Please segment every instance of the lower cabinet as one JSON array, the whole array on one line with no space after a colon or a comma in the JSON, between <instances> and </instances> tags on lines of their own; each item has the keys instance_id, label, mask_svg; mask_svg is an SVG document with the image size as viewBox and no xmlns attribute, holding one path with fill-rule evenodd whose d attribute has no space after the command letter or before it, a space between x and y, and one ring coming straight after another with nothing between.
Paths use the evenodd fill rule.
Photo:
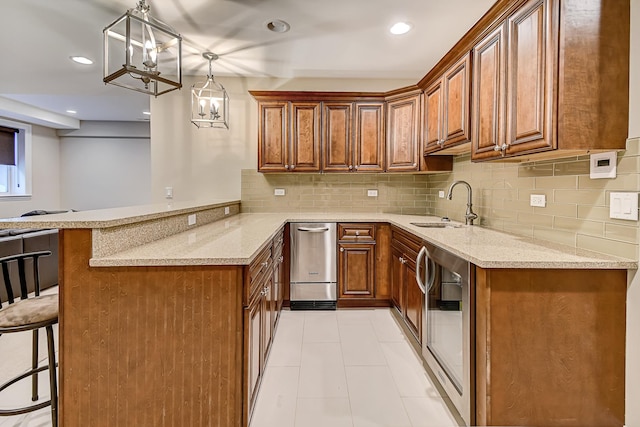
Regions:
<instances>
[{"instance_id":1,"label":"lower cabinet","mask_svg":"<svg viewBox=\"0 0 640 427\"><path fill-rule=\"evenodd\" d=\"M391 252L391 293L390 297L392 305L398 310L407 326L420 344L422 340L422 326L424 311L425 296L416 280L416 257L423 242L404 232L394 227L392 229Z\"/></svg>"},{"instance_id":2,"label":"lower cabinet","mask_svg":"<svg viewBox=\"0 0 640 427\"><path fill-rule=\"evenodd\" d=\"M244 367L245 371L244 380L245 394L244 411L245 426L249 424L273 339L283 301L283 279L284 275L283 238L283 230L274 237L272 244L266 247L245 270L244 289L244 297L245 303L243 316L244 326Z\"/></svg>"},{"instance_id":3,"label":"lower cabinet","mask_svg":"<svg viewBox=\"0 0 640 427\"><path fill-rule=\"evenodd\" d=\"M390 271L389 264L390 242L390 227L386 224L360 223L339 223L337 228L338 232L337 262L338 272L337 280L338 284L338 307L389 306L389 287Z\"/></svg>"}]
</instances>

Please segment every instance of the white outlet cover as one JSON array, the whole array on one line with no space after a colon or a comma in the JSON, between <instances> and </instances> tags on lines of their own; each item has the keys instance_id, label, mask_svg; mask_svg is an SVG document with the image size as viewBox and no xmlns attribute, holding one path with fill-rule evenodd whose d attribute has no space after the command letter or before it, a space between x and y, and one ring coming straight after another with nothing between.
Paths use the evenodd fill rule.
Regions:
<instances>
[{"instance_id":1,"label":"white outlet cover","mask_svg":"<svg viewBox=\"0 0 640 427\"><path fill-rule=\"evenodd\" d=\"M224 214L227 215L230 213L230 209L229 207L225 207L224 210Z\"/></svg>"},{"instance_id":2,"label":"white outlet cover","mask_svg":"<svg viewBox=\"0 0 640 427\"><path fill-rule=\"evenodd\" d=\"M546 205L546 195L542 194L543 195L535 194L531 194L530 197L530 206L537 207L545 207Z\"/></svg>"},{"instance_id":3,"label":"white outlet cover","mask_svg":"<svg viewBox=\"0 0 640 427\"><path fill-rule=\"evenodd\" d=\"M445 192L442 190L441 189L438 193L439 198L443 198L441 199L445 198Z\"/></svg>"},{"instance_id":4,"label":"white outlet cover","mask_svg":"<svg viewBox=\"0 0 640 427\"><path fill-rule=\"evenodd\" d=\"M275 190L274 188L274 195L277 196L284 196L285 194L285 189L276 188Z\"/></svg>"},{"instance_id":5,"label":"white outlet cover","mask_svg":"<svg viewBox=\"0 0 640 427\"><path fill-rule=\"evenodd\" d=\"M192 215L188 215L188 224L189 226L197 224L196 223L196 214L190 214Z\"/></svg>"},{"instance_id":6,"label":"white outlet cover","mask_svg":"<svg viewBox=\"0 0 640 427\"><path fill-rule=\"evenodd\" d=\"M165 198L168 199L172 199L173 197L173 188L171 187L165 187Z\"/></svg>"},{"instance_id":7,"label":"white outlet cover","mask_svg":"<svg viewBox=\"0 0 640 427\"><path fill-rule=\"evenodd\" d=\"M377 197L378 195L378 191L377 189L373 189L371 190L367 190L367 196L370 197Z\"/></svg>"},{"instance_id":8,"label":"white outlet cover","mask_svg":"<svg viewBox=\"0 0 640 427\"><path fill-rule=\"evenodd\" d=\"M610 192L610 218L623 219L625 220L638 221L638 192Z\"/></svg>"}]
</instances>

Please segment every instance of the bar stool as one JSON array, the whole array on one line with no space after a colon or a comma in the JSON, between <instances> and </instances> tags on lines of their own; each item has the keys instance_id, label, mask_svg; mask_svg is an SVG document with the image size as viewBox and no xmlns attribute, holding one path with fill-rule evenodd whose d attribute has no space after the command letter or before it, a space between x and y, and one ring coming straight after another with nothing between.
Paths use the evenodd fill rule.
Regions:
<instances>
[{"instance_id":1,"label":"bar stool","mask_svg":"<svg viewBox=\"0 0 640 427\"><path fill-rule=\"evenodd\" d=\"M39 258L51 255L51 251L37 251L0 258L2 273L7 294L8 305L0 310L0 334L28 331L33 331L32 354L32 366L30 370L0 385L0 393L18 381L32 377L32 401L38 401L38 373L48 369L49 373L51 400L16 409L0 409L0 416L7 416L18 415L41 409L51 405L52 427L58 427L57 414L58 404L56 366L53 330L53 325L58 323L58 295L40 295ZM38 332L39 328L45 328L47 336L48 354L48 364L38 368ZM15 299L11 280L14 275L11 266L17 264L20 289L20 300ZM35 291L35 297L28 298L26 269L29 263L32 267L33 279Z\"/></svg>"}]
</instances>

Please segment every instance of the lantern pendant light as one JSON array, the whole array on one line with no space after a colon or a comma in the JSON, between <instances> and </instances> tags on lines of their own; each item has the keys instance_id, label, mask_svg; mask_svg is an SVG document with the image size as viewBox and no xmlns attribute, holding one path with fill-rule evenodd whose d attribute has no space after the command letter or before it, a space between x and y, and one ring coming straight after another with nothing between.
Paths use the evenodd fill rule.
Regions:
<instances>
[{"instance_id":1,"label":"lantern pendant light","mask_svg":"<svg viewBox=\"0 0 640 427\"><path fill-rule=\"evenodd\" d=\"M112 84L152 95L157 96L182 87L181 52L182 37L166 24L152 17L149 13L149 7L144 0L140 0L135 9L130 9L123 15L103 30L104 53L103 68L103 82Z\"/></svg>"},{"instance_id":2,"label":"lantern pendant light","mask_svg":"<svg viewBox=\"0 0 640 427\"><path fill-rule=\"evenodd\" d=\"M191 91L191 101L192 105L191 122L199 128L229 128L229 98L225 88L214 80L214 76L212 70L212 61L218 60L218 55L210 52L206 52L201 55L209 61L209 73L205 82L198 82L193 85Z\"/></svg>"}]
</instances>

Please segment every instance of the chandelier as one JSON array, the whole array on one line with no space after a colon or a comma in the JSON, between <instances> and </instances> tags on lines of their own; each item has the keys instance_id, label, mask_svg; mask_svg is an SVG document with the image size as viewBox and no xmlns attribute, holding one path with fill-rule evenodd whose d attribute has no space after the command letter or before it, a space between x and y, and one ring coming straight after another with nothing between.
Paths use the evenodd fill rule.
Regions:
<instances>
[{"instance_id":1,"label":"chandelier","mask_svg":"<svg viewBox=\"0 0 640 427\"><path fill-rule=\"evenodd\" d=\"M229 115L229 97L224 87L220 84L215 82L212 70L212 61L217 60L219 56L210 52L206 52L201 55L209 61L209 73L206 81L196 83L192 86L191 93L192 106L191 121L196 127L224 128L228 129Z\"/></svg>"},{"instance_id":2,"label":"chandelier","mask_svg":"<svg viewBox=\"0 0 640 427\"><path fill-rule=\"evenodd\" d=\"M130 9L123 15L103 30L104 53L103 70L103 82L112 84L152 95L157 96L182 87L181 52L182 37L166 24L149 15L149 7L144 0L140 0L135 9Z\"/></svg>"}]
</instances>

